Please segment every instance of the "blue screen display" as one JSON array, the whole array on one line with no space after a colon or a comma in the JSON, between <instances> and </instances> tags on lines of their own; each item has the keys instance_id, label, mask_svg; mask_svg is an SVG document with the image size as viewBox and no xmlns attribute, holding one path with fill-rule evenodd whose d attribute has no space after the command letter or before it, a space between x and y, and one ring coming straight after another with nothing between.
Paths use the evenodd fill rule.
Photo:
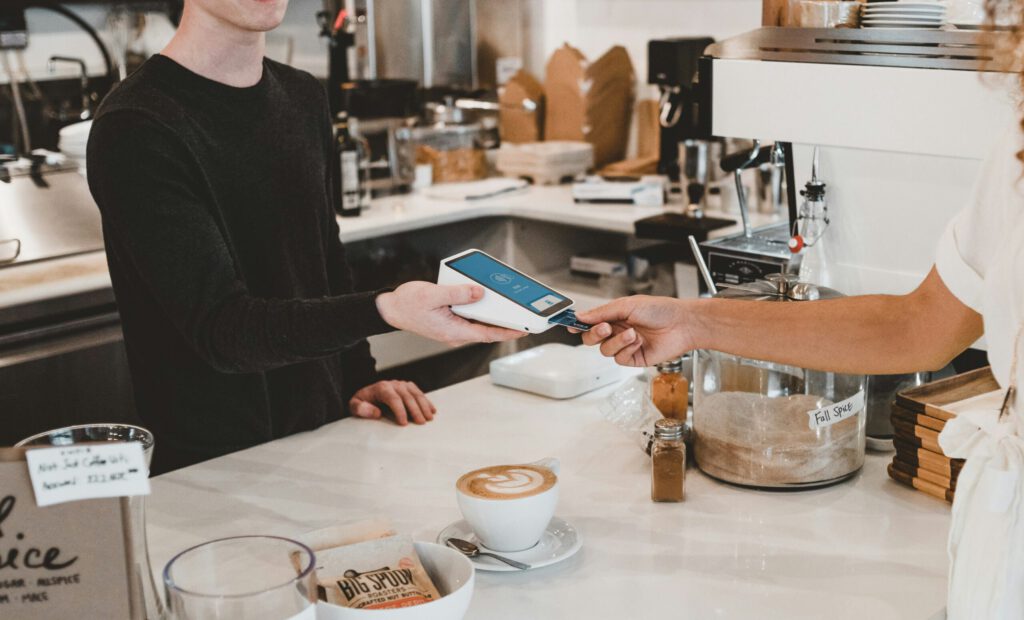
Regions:
<instances>
[{"instance_id":1,"label":"blue screen display","mask_svg":"<svg viewBox=\"0 0 1024 620\"><path fill-rule=\"evenodd\" d=\"M545 314L550 309L566 300L566 298L482 253L476 252L447 263L448 266L488 288L502 295L520 305L538 314Z\"/></svg>"}]
</instances>

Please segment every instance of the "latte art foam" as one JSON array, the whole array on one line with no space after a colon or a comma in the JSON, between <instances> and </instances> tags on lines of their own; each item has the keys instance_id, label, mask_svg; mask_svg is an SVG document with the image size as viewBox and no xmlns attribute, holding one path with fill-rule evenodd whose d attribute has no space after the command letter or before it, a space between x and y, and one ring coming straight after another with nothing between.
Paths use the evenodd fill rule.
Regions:
<instances>
[{"instance_id":1,"label":"latte art foam","mask_svg":"<svg viewBox=\"0 0 1024 620\"><path fill-rule=\"evenodd\" d=\"M490 499L513 499L537 494L553 487L557 479L554 473L545 468L526 465L507 465L505 466L494 466L467 473L460 478L457 485L460 491L472 496Z\"/></svg>"}]
</instances>

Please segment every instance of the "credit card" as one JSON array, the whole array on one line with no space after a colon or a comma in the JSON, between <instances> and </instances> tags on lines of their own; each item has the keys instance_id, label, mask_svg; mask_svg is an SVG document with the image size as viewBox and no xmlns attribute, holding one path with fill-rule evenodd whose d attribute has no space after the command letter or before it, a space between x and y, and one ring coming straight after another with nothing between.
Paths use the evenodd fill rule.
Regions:
<instances>
[{"instance_id":1,"label":"credit card","mask_svg":"<svg viewBox=\"0 0 1024 620\"><path fill-rule=\"evenodd\" d=\"M579 321L572 309L568 309L550 318L549 319L549 323L556 324L582 331L589 331L592 327L592 325Z\"/></svg>"}]
</instances>

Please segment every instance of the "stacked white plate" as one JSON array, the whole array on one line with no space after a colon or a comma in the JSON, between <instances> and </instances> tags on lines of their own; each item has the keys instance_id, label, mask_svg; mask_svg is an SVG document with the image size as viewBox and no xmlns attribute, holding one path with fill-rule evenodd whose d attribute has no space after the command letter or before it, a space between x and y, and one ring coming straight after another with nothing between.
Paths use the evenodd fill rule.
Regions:
<instances>
[{"instance_id":1,"label":"stacked white plate","mask_svg":"<svg viewBox=\"0 0 1024 620\"><path fill-rule=\"evenodd\" d=\"M60 130L58 148L68 159L73 161L78 164L79 169L84 175L86 167L86 152L89 133L91 129L92 121L90 120L66 126Z\"/></svg>"},{"instance_id":2,"label":"stacked white plate","mask_svg":"<svg viewBox=\"0 0 1024 620\"><path fill-rule=\"evenodd\" d=\"M888 2L874 2L864 5L862 10L861 25L865 28L901 28L924 29L939 29L945 22L946 7L944 3L925 0L897 0Z\"/></svg>"},{"instance_id":3,"label":"stacked white plate","mask_svg":"<svg viewBox=\"0 0 1024 620\"><path fill-rule=\"evenodd\" d=\"M565 141L546 141L519 144L503 143L498 151L496 167L504 176L515 177L529 177L537 184L556 184L566 177L575 177L593 167L593 146L588 142Z\"/></svg>"}]
</instances>

